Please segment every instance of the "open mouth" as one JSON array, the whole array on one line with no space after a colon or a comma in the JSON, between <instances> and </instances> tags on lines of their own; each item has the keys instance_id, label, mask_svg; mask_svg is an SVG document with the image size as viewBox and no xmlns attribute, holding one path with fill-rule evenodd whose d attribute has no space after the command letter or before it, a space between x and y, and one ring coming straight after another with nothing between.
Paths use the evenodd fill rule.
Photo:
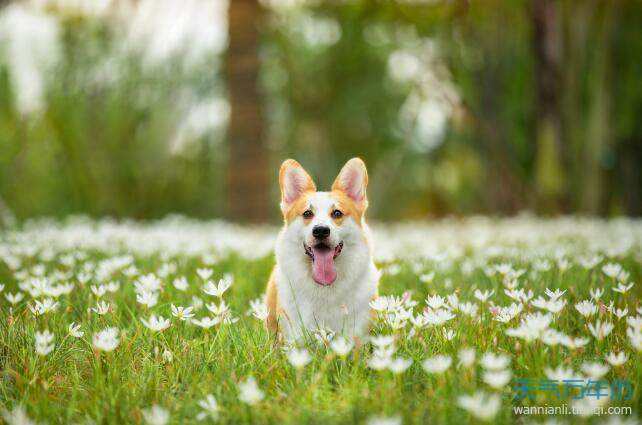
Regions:
<instances>
[{"instance_id":1,"label":"open mouth","mask_svg":"<svg viewBox=\"0 0 642 425\"><path fill-rule=\"evenodd\" d=\"M337 274L334 261L341 253L343 246L343 242L341 242L333 248L326 243L321 242L309 247L304 242L304 249L306 253L312 260L313 278L316 283L325 286L331 285L336 280Z\"/></svg>"}]
</instances>

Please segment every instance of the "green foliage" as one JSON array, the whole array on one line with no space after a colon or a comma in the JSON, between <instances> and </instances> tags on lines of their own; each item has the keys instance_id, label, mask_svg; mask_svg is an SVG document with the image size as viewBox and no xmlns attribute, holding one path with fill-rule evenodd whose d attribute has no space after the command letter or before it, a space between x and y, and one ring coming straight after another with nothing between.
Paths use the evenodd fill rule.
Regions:
<instances>
[{"instance_id":1,"label":"green foliage","mask_svg":"<svg viewBox=\"0 0 642 425\"><path fill-rule=\"evenodd\" d=\"M271 170L255 174L273 176L282 159L295 157L312 172L321 188L327 188L346 159L357 154L368 162L371 180L371 214L380 219L414 218L429 215L485 213L509 214L526 208L547 214L581 212L595 214L642 213L640 188L642 86L640 82L640 2L562 2L555 6L558 51L560 146L550 125L540 122L532 2L522 0L513 2L441 2L422 4L362 1L318 4L266 12L262 26L261 80L264 96L265 148ZM225 82L219 70L222 57L206 58L195 67L183 67L179 58L150 68L138 54L121 55L112 27L95 19L71 18L64 21L63 60L47 79L45 108L39 115L23 116L16 112L8 68L0 61L0 196L20 218L81 212L97 215L156 217L175 211L200 216L221 216L227 211L226 176L235 163L227 154L229 144L222 131L209 131L189 141L188 147L177 152L171 148L191 102L211 96L224 96ZM433 140L416 132L419 118L411 99L423 90L427 99L451 84L457 96L442 134ZM434 63L424 73L437 71L438 85L426 90L414 81L396 81L390 74L393 55L403 50L420 56L430 50ZM270 180L273 199L278 199L276 178ZM276 218L275 208L264 215Z\"/></svg>"}]
</instances>

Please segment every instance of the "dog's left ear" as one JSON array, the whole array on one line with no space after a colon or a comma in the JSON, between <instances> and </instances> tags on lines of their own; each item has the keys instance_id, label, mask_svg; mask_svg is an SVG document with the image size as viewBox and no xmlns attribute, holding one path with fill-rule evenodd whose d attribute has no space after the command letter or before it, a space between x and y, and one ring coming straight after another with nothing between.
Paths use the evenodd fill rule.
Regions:
<instances>
[{"instance_id":1,"label":"dog's left ear","mask_svg":"<svg viewBox=\"0 0 642 425\"><path fill-rule=\"evenodd\" d=\"M360 158L352 158L344 165L332 186L332 190L342 191L355 202L360 209L365 210L367 206L367 201L366 190L368 182L368 176L365 164Z\"/></svg>"}]
</instances>

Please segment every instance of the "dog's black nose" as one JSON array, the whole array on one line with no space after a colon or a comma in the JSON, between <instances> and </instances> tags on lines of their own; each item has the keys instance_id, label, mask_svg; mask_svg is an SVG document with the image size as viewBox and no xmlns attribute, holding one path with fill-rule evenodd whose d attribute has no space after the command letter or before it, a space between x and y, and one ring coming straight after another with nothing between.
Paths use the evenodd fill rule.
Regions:
<instances>
[{"instance_id":1,"label":"dog's black nose","mask_svg":"<svg viewBox=\"0 0 642 425\"><path fill-rule=\"evenodd\" d=\"M314 226L312 230L312 232L313 236L317 239L323 239L329 236L330 234L330 228L326 226L322 226L318 225L320 226Z\"/></svg>"}]
</instances>

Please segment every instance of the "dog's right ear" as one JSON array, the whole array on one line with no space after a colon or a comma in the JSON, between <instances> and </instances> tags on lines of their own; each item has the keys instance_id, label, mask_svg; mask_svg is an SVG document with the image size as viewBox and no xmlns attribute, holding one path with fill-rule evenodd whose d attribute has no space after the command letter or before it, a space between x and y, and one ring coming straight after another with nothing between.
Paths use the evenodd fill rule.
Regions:
<instances>
[{"instance_id":1,"label":"dog's right ear","mask_svg":"<svg viewBox=\"0 0 642 425\"><path fill-rule=\"evenodd\" d=\"M298 162L292 159L286 159L281 166L279 174L279 181L281 192L281 210L285 213L297 199L306 192L312 191L316 191L316 187L312 179L309 175Z\"/></svg>"}]
</instances>

